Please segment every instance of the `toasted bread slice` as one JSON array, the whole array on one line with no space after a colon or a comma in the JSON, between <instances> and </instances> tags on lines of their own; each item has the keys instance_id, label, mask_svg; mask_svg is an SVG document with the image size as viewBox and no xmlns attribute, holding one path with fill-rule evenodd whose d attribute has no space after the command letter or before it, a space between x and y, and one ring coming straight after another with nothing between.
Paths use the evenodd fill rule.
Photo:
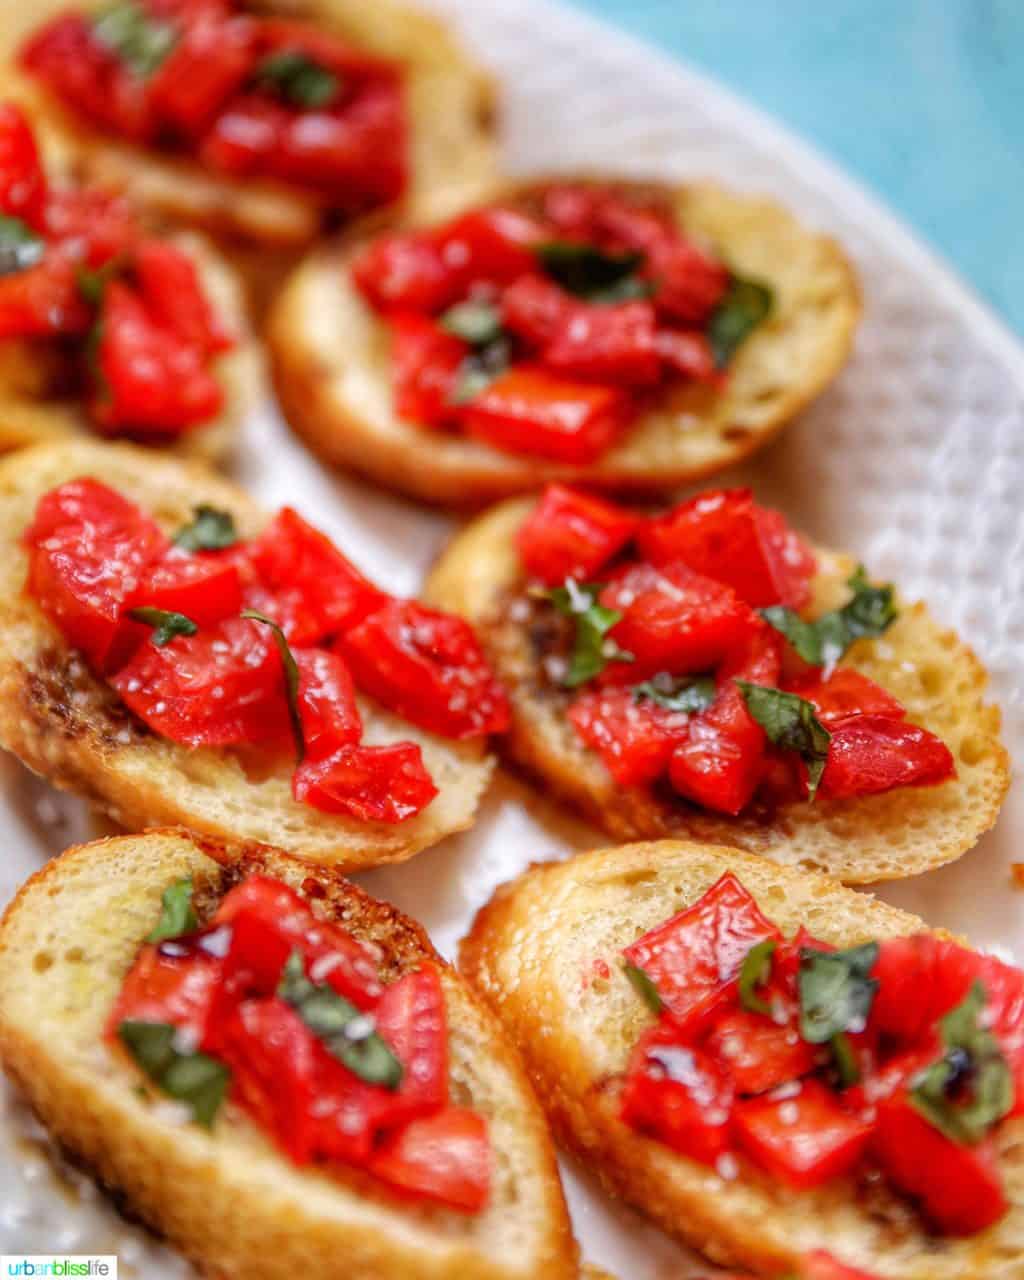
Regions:
<instances>
[{"instance_id":1,"label":"toasted bread slice","mask_svg":"<svg viewBox=\"0 0 1024 1280\"><path fill-rule=\"evenodd\" d=\"M804 924L816 937L840 947L923 931L921 920L814 873L804 873L734 849L665 840L585 853L567 863L537 866L501 889L479 915L459 954L462 970L493 1005L524 1057L557 1136L599 1174L606 1186L655 1220L664 1229L718 1261L775 1276L795 1268L801 1254L827 1248L839 1261L891 1280L1017 1280L1024 1272L1024 1122L1009 1121L999 1130L1000 1162L1012 1208L999 1224L971 1239L944 1239L931 1236L910 1204L881 1185L848 1180L797 1193L741 1162L737 1179L731 1181L628 1128L618 1117L618 1084L631 1050L650 1016L622 971L620 950L664 919L698 900L725 871L732 871L757 900L762 911L790 937Z\"/></svg>"},{"instance_id":2,"label":"toasted bread slice","mask_svg":"<svg viewBox=\"0 0 1024 1280\"><path fill-rule=\"evenodd\" d=\"M934 621L922 603L902 607L899 619L879 640L858 640L843 660L893 693L907 709L909 719L933 731L947 743L955 758L959 777L937 787L905 788L866 798L842 800L824 798L738 819L717 815L649 787L625 788L615 783L597 754L583 745L565 714L570 696L545 680L540 655L532 642L515 535L532 504L524 500L505 503L472 522L446 549L429 580L424 594L437 605L462 614L474 624L512 701L512 727L504 742L505 754L618 840L678 835L737 846L786 864L825 871L848 883L866 883L912 876L960 857L993 825L1009 784L1009 758L999 738L1000 711L982 700L988 676L970 648ZM818 549L819 573L814 583L814 614L839 606L846 599L845 583L854 566L849 557Z\"/></svg>"},{"instance_id":3,"label":"toasted bread slice","mask_svg":"<svg viewBox=\"0 0 1024 1280\"><path fill-rule=\"evenodd\" d=\"M24 590L27 558L19 542L41 494L69 479L88 474L129 495L170 531L188 520L196 504L206 503L232 512L242 538L255 535L266 517L237 487L196 465L154 456L137 448L76 442L23 451L0 464L0 744L56 786L83 795L127 828L180 823L205 834L275 843L309 860L352 868L402 860L454 832L470 826L493 767L480 742L452 743L413 727L369 700L359 699L367 743L407 740L417 742L440 794L421 812L399 825L364 823L317 810L292 800L291 761L272 773L247 773L239 756L214 748L188 749L154 734L128 713L115 691L88 670Z\"/></svg>"},{"instance_id":4,"label":"toasted bread slice","mask_svg":"<svg viewBox=\"0 0 1024 1280\"><path fill-rule=\"evenodd\" d=\"M413 213L431 209L438 192L448 188L471 196L493 181L495 96L492 80L476 65L444 23L397 0L380 0L369 6L357 0L254 0L247 6L258 12L309 21L370 53L399 62L406 67L410 132L410 185L401 210ZM205 228L214 234L254 241L266 247L297 248L320 233L328 208L323 198L274 181L235 179L215 174L190 159L147 149L101 134L63 108L55 96L9 67L5 74L4 97L16 96L32 112L37 124L57 134L70 151L79 174L106 187L130 190L138 202L174 221ZM26 37L55 15L70 8L102 8L103 0L75 6L64 0L43 0L31 6L4 5L0 14L0 56L13 60Z\"/></svg>"},{"instance_id":5,"label":"toasted bread slice","mask_svg":"<svg viewBox=\"0 0 1024 1280\"><path fill-rule=\"evenodd\" d=\"M171 452L213 463L222 462L232 449L238 429L247 410L256 402L262 388L261 361L249 324L243 291L234 270L201 234L181 232L170 238L198 264L205 288L227 330L235 337L236 345L217 360L217 374L224 388L224 405L216 420L187 431L167 448ZM60 385L65 376L62 366L66 357L48 345L11 339L0 341L0 453L46 442L97 435L80 399L67 399L53 393L53 384Z\"/></svg>"},{"instance_id":6,"label":"toasted bread slice","mask_svg":"<svg viewBox=\"0 0 1024 1280\"><path fill-rule=\"evenodd\" d=\"M335 1278L340 1266L351 1280L571 1280L576 1274L575 1247L545 1122L518 1060L496 1020L434 950L422 928L389 905L371 898L332 869L318 868L266 847L234 846L166 830L93 842L68 851L27 882L0 925L0 1058L53 1135L138 1214L211 1275L275 1280ZM228 1105L209 1132L169 1114L177 1109L139 1098L137 1072L102 1041L104 1027L125 974L159 912L161 892L176 879L192 875L200 919L238 879L253 873L275 876L310 899L312 907L379 951L381 977L388 982L428 961L440 966L448 1017L451 1095L487 1118L495 1156L491 1202L479 1216L398 1200L367 1175L294 1167L243 1113Z\"/></svg>"},{"instance_id":7,"label":"toasted bread slice","mask_svg":"<svg viewBox=\"0 0 1024 1280\"><path fill-rule=\"evenodd\" d=\"M290 424L319 456L426 501L465 505L530 491L554 479L584 481L588 486L621 491L662 491L722 469L762 447L836 376L848 356L861 307L854 271L835 241L805 229L781 207L704 184L670 188L618 183L624 190L668 197L686 234L712 245L734 271L770 283L777 299L773 314L739 350L723 393L694 385L670 393L664 404L647 412L600 461L582 468L501 452L481 442L403 421L394 413L388 331L352 285L347 267L360 242L351 236L335 247L317 251L298 268L273 309L267 330L271 365L280 403ZM507 198L524 199L544 181L505 189Z\"/></svg>"}]
</instances>

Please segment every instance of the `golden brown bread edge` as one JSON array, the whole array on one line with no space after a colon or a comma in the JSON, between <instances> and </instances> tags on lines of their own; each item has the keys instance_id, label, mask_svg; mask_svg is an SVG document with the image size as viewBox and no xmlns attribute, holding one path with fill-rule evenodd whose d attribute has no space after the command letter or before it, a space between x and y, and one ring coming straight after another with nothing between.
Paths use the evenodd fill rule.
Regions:
<instances>
[{"instance_id":1,"label":"golden brown bread edge","mask_svg":"<svg viewBox=\"0 0 1024 1280\"><path fill-rule=\"evenodd\" d=\"M463 615L475 626L495 669L510 694L512 726L499 745L504 756L617 840L678 836L741 847L788 865L824 871L848 883L867 883L915 875L961 857L995 821L1009 785L1009 758L1000 738L1000 712L983 697L989 678L971 649L932 618L923 604L902 605L899 620L878 640L858 640L840 664L863 672L895 695L907 709L908 719L937 733L952 749L959 777L936 787L901 789L882 795L853 799L825 798L734 818L715 814L650 788L617 786L596 753L583 745L565 714L570 695L548 683L526 626L509 616L524 583L514 538L533 500L503 503L465 526L446 548L428 579L424 594L434 604ZM848 556L820 550L811 611L814 615L843 603L849 594L844 583L855 565Z\"/></svg>"},{"instance_id":2,"label":"golden brown bread edge","mask_svg":"<svg viewBox=\"0 0 1024 1280\"><path fill-rule=\"evenodd\" d=\"M537 865L499 891L481 911L460 950L460 969L490 1003L521 1052L558 1139L596 1171L606 1188L646 1214L665 1230L718 1262L774 1277L793 1269L801 1255L819 1248L884 1280L1019 1280L1024 1273L1024 1121L1003 1124L997 1139L1011 1209L1003 1221L976 1237L960 1240L932 1236L909 1203L872 1180L850 1178L809 1192L789 1190L741 1160L738 1178L729 1179L628 1128L618 1117L618 1089L630 1050L652 1017L622 972L621 950L651 928L698 899L725 871L732 871L788 937L803 925L823 940L842 947L924 930L923 921L823 876L777 865L737 849L667 840L588 852L566 862Z\"/></svg>"},{"instance_id":3,"label":"golden brown bread edge","mask_svg":"<svg viewBox=\"0 0 1024 1280\"><path fill-rule=\"evenodd\" d=\"M126 710L117 693L90 671L24 590L27 558L20 541L41 495L62 482L88 474L131 497L169 533L189 520L196 505L206 503L233 513L241 538L254 537L268 518L240 488L199 466L129 447L77 441L25 450L0 461L0 744L53 785L85 797L126 829L179 823L210 836L271 842L309 860L353 868L403 860L447 835L471 826L494 765L482 742L454 743L415 728L368 699L359 698L367 743L407 740L417 742L440 793L421 813L399 824L366 823L316 810L291 798L292 759L252 766L243 755L213 748L189 749L155 735Z\"/></svg>"},{"instance_id":4,"label":"golden brown bread edge","mask_svg":"<svg viewBox=\"0 0 1024 1280\"><path fill-rule=\"evenodd\" d=\"M213 1277L244 1276L257 1280L327 1279L342 1269L353 1280L570 1280L577 1275L576 1251L546 1125L516 1054L493 1016L435 951L420 925L346 881L334 869L316 868L271 848L222 843L172 829L78 845L47 865L22 888L0 925L0 1059L54 1137L129 1208ZM137 1071L102 1043L103 1028L123 978L160 909L160 896L169 883L191 874L201 920L233 884L250 873L276 876L306 897L314 911L337 922L377 952L382 980L390 981L426 962L439 965L450 1027L450 1084L453 1103L475 1107L487 1118L495 1151L491 1204L478 1216L400 1199L357 1170L294 1167L240 1109L223 1107L211 1132L180 1120L173 1105L140 1097Z\"/></svg>"},{"instance_id":5,"label":"golden brown bread edge","mask_svg":"<svg viewBox=\"0 0 1024 1280\"><path fill-rule=\"evenodd\" d=\"M799 226L790 213L768 201L737 195L709 183L680 186L603 180L640 195L654 191L672 200L684 231L716 249L736 272L765 280L776 292L776 311L739 350L724 393L696 385L672 390L658 408L648 411L602 459L589 466L572 466L501 452L484 443L400 420L393 412L387 329L350 284L346 267L362 240L356 232L307 258L287 282L268 318L267 337L272 377L285 418L319 458L360 472L378 483L428 502L467 506L533 490L552 480L585 482L589 487L626 492L663 491L721 470L762 448L836 377L848 357L861 307L855 272L836 242ZM521 201L551 178L497 188L491 195Z\"/></svg>"}]
</instances>

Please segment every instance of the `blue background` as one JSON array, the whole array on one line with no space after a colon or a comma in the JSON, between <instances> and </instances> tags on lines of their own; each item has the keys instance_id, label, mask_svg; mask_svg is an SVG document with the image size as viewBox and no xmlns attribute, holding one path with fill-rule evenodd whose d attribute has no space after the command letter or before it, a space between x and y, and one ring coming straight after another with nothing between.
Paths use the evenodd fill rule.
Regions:
<instances>
[{"instance_id":1,"label":"blue background","mask_svg":"<svg viewBox=\"0 0 1024 1280\"><path fill-rule=\"evenodd\" d=\"M1024 0L738 0L576 0L583 7L707 71L802 135L871 187L946 257L1018 333L1024 334Z\"/></svg>"}]
</instances>

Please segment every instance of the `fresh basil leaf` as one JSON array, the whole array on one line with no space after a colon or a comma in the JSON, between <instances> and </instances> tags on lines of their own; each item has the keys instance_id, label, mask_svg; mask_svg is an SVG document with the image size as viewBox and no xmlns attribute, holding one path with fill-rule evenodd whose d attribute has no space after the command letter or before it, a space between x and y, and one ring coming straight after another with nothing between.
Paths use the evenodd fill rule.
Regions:
<instances>
[{"instance_id":1,"label":"fresh basil leaf","mask_svg":"<svg viewBox=\"0 0 1024 1280\"><path fill-rule=\"evenodd\" d=\"M812 1044L825 1044L844 1032L859 1032L865 1028L879 983L869 976L877 961L879 950L878 944L873 942L843 951L829 952L807 947L801 947L798 982L800 999L800 1030L802 1038Z\"/></svg>"},{"instance_id":2,"label":"fresh basil leaf","mask_svg":"<svg viewBox=\"0 0 1024 1280\"><path fill-rule=\"evenodd\" d=\"M9 216L0 216L0 277L18 273L38 264L43 258L45 251L45 242L22 219Z\"/></svg>"},{"instance_id":3,"label":"fresh basil leaf","mask_svg":"<svg viewBox=\"0 0 1024 1280\"><path fill-rule=\"evenodd\" d=\"M569 241L552 241L536 246L535 253L544 272L564 289L592 303L622 302L632 298L649 296L653 287L635 273L643 265L645 254L638 252L608 253L592 245Z\"/></svg>"},{"instance_id":4,"label":"fresh basil leaf","mask_svg":"<svg viewBox=\"0 0 1024 1280\"><path fill-rule=\"evenodd\" d=\"M146 624L154 629L151 638L155 645L162 647L178 636L193 636L198 630L197 623L180 613L147 606L132 608L129 615L133 620Z\"/></svg>"},{"instance_id":5,"label":"fresh basil leaf","mask_svg":"<svg viewBox=\"0 0 1024 1280\"><path fill-rule=\"evenodd\" d=\"M953 1141L968 1145L977 1143L1013 1109L1015 1096L1013 1076L997 1040L982 1023L987 1000L985 987L977 980L962 1002L941 1019L939 1025L945 1048L943 1056L912 1081L909 1096L910 1103L928 1122Z\"/></svg>"},{"instance_id":6,"label":"fresh basil leaf","mask_svg":"<svg viewBox=\"0 0 1024 1280\"><path fill-rule=\"evenodd\" d=\"M854 594L849 602L839 609L827 613L813 621L805 621L793 610L785 606L771 606L760 610L761 616L787 639L798 655L809 664L831 669L857 639L864 637L876 637L884 633L898 616L892 583L877 587L869 584L862 564L846 582Z\"/></svg>"},{"instance_id":7,"label":"fresh basil leaf","mask_svg":"<svg viewBox=\"0 0 1024 1280\"><path fill-rule=\"evenodd\" d=\"M147 13L143 5L133 0L116 0L97 16L92 25L92 34L138 77L147 78L154 73L170 53L178 39L174 25L157 20Z\"/></svg>"},{"instance_id":8,"label":"fresh basil leaf","mask_svg":"<svg viewBox=\"0 0 1024 1280\"><path fill-rule=\"evenodd\" d=\"M600 605L598 598L603 584L581 584L567 578L565 585L549 592L548 596L558 611L572 619L575 625L574 647L568 670L561 682L565 688L575 688L589 681L601 672L609 661L633 661L633 655L623 650L613 641L606 638L608 632L623 616L620 612Z\"/></svg>"},{"instance_id":9,"label":"fresh basil leaf","mask_svg":"<svg viewBox=\"0 0 1024 1280\"><path fill-rule=\"evenodd\" d=\"M76 282L80 293L87 303L95 307L101 306L108 284L126 269L126 262L123 256L117 255L98 268L79 267L76 272Z\"/></svg>"},{"instance_id":10,"label":"fresh basil leaf","mask_svg":"<svg viewBox=\"0 0 1024 1280\"><path fill-rule=\"evenodd\" d=\"M738 349L754 330L771 314L774 304L774 295L770 287L761 282L732 275L726 293L714 310L708 323L707 334L716 366L720 369L728 365Z\"/></svg>"},{"instance_id":11,"label":"fresh basil leaf","mask_svg":"<svg viewBox=\"0 0 1024 1280\"><path fill-rule=\"evenodd\" d=\"M848 1036L845 1032L839 1032L828 1041L832 1052L833 1062L841 1088L847 1088L859 1083L861 1073L853 1047Z\"/></svg>"},{"instance_id":12,"label":"fresh basil leaf","mask_svg":"<svg viewBox=\"0 0 1024 1280\"><path fill-rule=\"evenodd\" d=\"M454 305L441 314L439 321L440 327L449 333L475 346L485 346L494 341L502 335L501 313L497 307L490 302L469 300Z\"/></svg>"},{"instance_id":13,"label":"fresh basil leaf","mask_svg":"<svg viewBox=\"0 0 1024 1280\"><path fill-rule=\"evenodd\" d=\"M297 664L286 637L280 625L269 617L255 610L247 609L241 612L241 617L269 626L272 630L277 648L281 657L285 678L286 696L297 757L300 764L305 756L305 739L299 703L299 673Z\"/></svg>"},{"instance_id":14,"label":"fresh basil leaf","mask_svg":"<svg viewBox=\"0 0 1024 1280\"><path fill-rule=\"evenodd\" d=\"M131 1020L126 1020L118 1026L118 1036L145 1074L166 1094L190 1107L195 1121L205 1127L210 1128L226 1094L231 1077L228 1068L215 1059L199 1052L184 1053L175 1047L178 1029L168 1024Z\"/></svg>"},{"instance_id":15,"label":"fresh basil leaf","mask_svg":"<svg viewBox=\"0 0 1024 1280\"><path fill-rule=\"evenodd\" d=\"M506 336L502 334L490 342L486 343L464 357L457 372L455 385L450 398L453 405L461 405L471 401L507 370L511 362L511 346Z\"/></svg>"},{"instance_id":16,"label":"fresh basil leaf","mask_svg":"<svg viewBox=\"0 0 1024 1280\"><path fill-rule=\"evenodd\" d=\"M685 713L697 713L708 709L714 702L717 695L717 687L714 678L710 676L689 677L680 679L659 675L650 680L634 686L632 692L635 701L649 700L669 711Z\"/></svg>"},{"instance_id":17,"label":"fresh basil leaf","mask_svg":"<svg viewBox=\"0 0 1024 1280\"><path fill-rule=\"evenodd\" d=\"M808 772L808 799L814 799L827 759L831 735L817 718L813 704L791 693L737 679L736 683L743 695L751 715L763 729L772 743L785 749L798 752L806 764Z\"/></svg>"},{"instance_id":18,"label":"fresh basil leaf","mask_svg":"<svg viewBox=\"0 0 1024 1280\"><path fill-rule=\"evenodd\" d=\"M158 923L146 940L151 943L157 943L169 938L175 938L193 931L198 928L198 921L192 906L193 884L191 877L186 877L171 885L163 891L161 913Z\"/></svg>"},{"instance_id":19,"label":"fresh basil leaf","mask_svg":"<svg viewBox=\"0 0 1024 1280\"><path fill-rule=\"evenodd\" d=\"M774 939L764 939L749 950L743 961L738 978L738 993L742 1008L771 1017L771 1009L767 1002L756 994L756 988L767 980L771 973L772 959L778 944Z\"/></svg>"},{"instance_id":20,"label":"fresh basil leaf","mask_svg":"<svg viewBox=\"0 0 1024 1280\"><path fill-rule=\"evenodd\" d=\"M176 545L190 552L222 550L234 546L240 539L231 513L204 504L195 507L193 520L178 530L172 539Z\"/></svg>"},{"instance_id":21,"label":"fresh basil leaf","mask_svg":"<svg viewBox=\"0 0 1024 1280\"><path fill-rule=\"evenodd\" d=\"M660 1014L664 1008L664 1003L650 977L642 968L627 963L624 967L625 975L639 995L654 1013Z\"/></svg>"},{"instance_id":22,"label":"fresh basil leaf","mask_svg":"<svg viewBox=\"0 0 1024 1280\"><path fill-rule=\"evenodd\" d=\"M307 54L298 50L284 50L268 56L256 67L253 78L256 84L273 92L281 98L295 106L306 109L317 109L328 106L336 99L342 87L342 80L337 74L327 69Z\"/></svg>"},{"instance_id":23,"label":"fresh basil leaf","mask_svg":"<svg viewBox=\"0 0 1024 1280\"><path fill-rule=\"evenodd\" d=\"M278 989L278 995L295 1010L308 1028L322 1041L329 1052L363 1081L392 1090L400 1086L404 1073L402 1064L375 1029L372 1018L325 984L313 983L306 975L301 953L293 950L286 964Z\"/></svg>"}]
</instances>

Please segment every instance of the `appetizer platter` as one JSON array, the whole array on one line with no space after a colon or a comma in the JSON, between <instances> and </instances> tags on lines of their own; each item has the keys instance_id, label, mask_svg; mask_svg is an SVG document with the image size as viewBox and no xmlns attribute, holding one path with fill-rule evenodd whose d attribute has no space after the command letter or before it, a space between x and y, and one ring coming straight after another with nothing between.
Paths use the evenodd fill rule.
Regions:
<instances>
[{"instance_id":1,"label":"appetizer platter","mask_svg":"<svg viewBox=\"0 0 1024 1280\"><path fill-rule=\"evenodd\" d=\"M122 1275L145 1279L352 1274L353 1280L704 1280L1019 1280L1024 1274L1024 946L1020 800L1009 779L1024 754L1020 492L1024 359L1016 343L907 232L828 165L720 90L619 35L544 0L357 5L344 0L124 0L79 8L49 0L0 19L3 57L19 64L0 112L0 391L0 801L7 839L0 879L0 1252L118 1254ZM245 319L245 286L267 312Z\"/></svg>"}]
</instances>

